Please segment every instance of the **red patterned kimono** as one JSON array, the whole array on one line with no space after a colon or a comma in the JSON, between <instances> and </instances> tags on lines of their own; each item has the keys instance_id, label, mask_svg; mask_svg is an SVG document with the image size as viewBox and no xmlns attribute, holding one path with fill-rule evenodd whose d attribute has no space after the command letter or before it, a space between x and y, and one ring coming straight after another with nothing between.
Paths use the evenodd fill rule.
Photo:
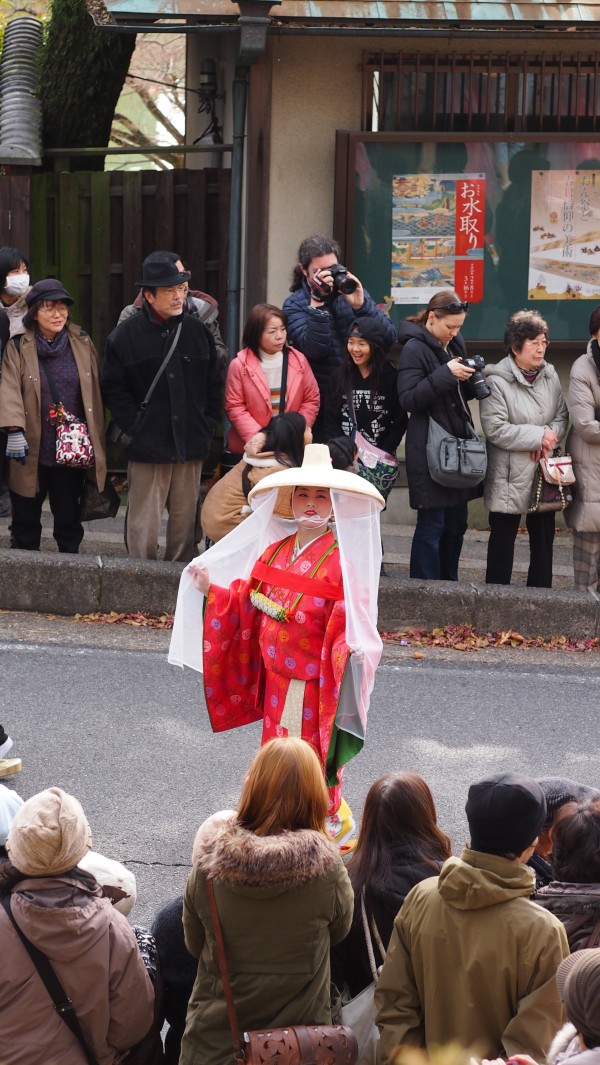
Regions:
<instances>
[{"instance_id":1,"label":"red patterned kimono","mask_svg":"<svg viewBox=\"0 0 600 1065\"><path fill-rule=\"evenodd\" d=\"M298 735L312 746L321 761L330 788L330 810L336 810L342 793L338 773L344 762L361 747L360 741L339 742L335 719L341 686L350 651L345 641L345 611L339 550L331 530L311 542L292 562L295 534L269 547L258 560L248 581L236 580L228 589L210 585L204 617L204 679L206 700L213 731L225 731L263 718L262 743L276 736ZM277 620L253 605L249 594L258 589L274 603L289 611L286 620Z\"/></svg>"}]
</instances>

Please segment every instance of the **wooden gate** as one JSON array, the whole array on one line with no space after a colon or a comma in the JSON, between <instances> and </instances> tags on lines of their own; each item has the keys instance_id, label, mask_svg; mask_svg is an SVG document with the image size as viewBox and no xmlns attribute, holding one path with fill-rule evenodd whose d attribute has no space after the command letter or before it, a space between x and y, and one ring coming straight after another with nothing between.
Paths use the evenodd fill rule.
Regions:
<instances>
[{"instance_id":1,"label":"wooden gate","mask_svg":"<svg viewBox=\"0 0 600 1065\"><path fill-rule=\"evenodd\" d=\"M121 309L135 299L143 258L155 249L177 251L192 274L191 287L210 293L219 301L221 329L225 328L230 186L229 169L175 170L164 171L137 171L38 173L31 177L31 274L35 280L48 276L59 277L75 300L72 318L89 332L99 352L117 322Z\"/></svg>"}]
</instances>

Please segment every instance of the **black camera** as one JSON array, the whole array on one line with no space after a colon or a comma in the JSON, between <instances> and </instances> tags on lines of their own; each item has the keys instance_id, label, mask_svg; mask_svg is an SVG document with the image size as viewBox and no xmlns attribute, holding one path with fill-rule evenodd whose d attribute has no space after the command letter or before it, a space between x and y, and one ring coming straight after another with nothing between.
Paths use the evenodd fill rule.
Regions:
<instances>
[{"instance_id":1,"label":"black camera","mask_svg":"<svg viewBox=\"0 0 600 1065\"><path fill-rule=\"evenodd\" d=\"M471 358L464 358L461 360L464 365L472 369L477 372L472 374L469 380L472 385L474 390L475 398L479 401L490 396L491 392L485 381L482 371L485 366L485 359L478 355Z\"/></svg>"},{"instance_id":2,"label":"black camera","mask_svg":"<svg viewBox=\"0 0 600 1065\"><path fill-rule=\"evenodd\" d=\"M351 294L356 291L358 284L356 280L348 275L346 267L338 263L331 265L332 267L322 268L328 270L332 277L333 284L331 285L326 283L319 278L314 278L309 285L314 296L318 299L324 302L332 298L337 294Z\"/></svg>"}]
</instances>

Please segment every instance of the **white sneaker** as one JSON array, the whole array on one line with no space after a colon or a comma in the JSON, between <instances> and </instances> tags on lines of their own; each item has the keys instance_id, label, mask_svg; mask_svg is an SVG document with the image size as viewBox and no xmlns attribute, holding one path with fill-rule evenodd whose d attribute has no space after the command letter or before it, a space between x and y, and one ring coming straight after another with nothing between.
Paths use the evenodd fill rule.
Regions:
<instances>
[{"instance_id":1,"label":"white sneaker","mask_svg":"<svg viewBox=\"0 0 600 1065\"><path fill-rule=\"evenodd\" d=\"M11 749L13 745L13 741L8 735L5 740L0 746L0 758L4 758Z\"/></svg>"}]
</instances>

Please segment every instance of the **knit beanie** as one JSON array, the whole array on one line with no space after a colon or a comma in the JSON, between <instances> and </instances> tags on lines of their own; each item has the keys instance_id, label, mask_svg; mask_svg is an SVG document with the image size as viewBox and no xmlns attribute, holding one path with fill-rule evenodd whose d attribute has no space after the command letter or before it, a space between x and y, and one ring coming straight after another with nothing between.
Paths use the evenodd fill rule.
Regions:
<instances>
[{"instance_id":1,"label":"knit beanie","mask_svg":"<svg viewBox=\"0 0 600 1065\"><path fill-rule=\"evenodd\" d=\"M14 791L0 783L0 846L4 846L13 820L16 813L24 804L24 800Z\"/></svg>"},{"instance_id":2,"label":"knit beanie","mask_svg":"<svg viewBox=\"0 0 600 1065\"><path fill-rule=\"evenodd\" d=\"M533 843L544 823L546 812L546 803L542 789L535 780L519 773L508 772L493 775L471 785L465 809L471 835L471 847L475 850L498 855L513 854L517 856Z\"/></svg>"},{"instance_id":3,"label":"knit beanie","mask_svg":"<svg viewBox=\"0 0 600 1065\"><path fill-rule=\"evenodd\" d=\"M544 826L548 827L552 824L556 814L561 807L571 802L591 801L600 798L600 790L579 783L568 778L554 777L538 778L537 782L540 786L545 795L547 811Z\"/></svg>"},{"instance_id":4,"label":"knit beanie","mask_svg":"<svg viewBox=\"0 0 600 1065\"><path fill-rule=\"evenodd\" d=\"M562 961L557 969L556 980L560 996L564 1003L567 1016L578 1032L582 1033L585 1043L600 1044L600 1010L598 1006L600 999L600 950L596 948L587 948L573 953Z\"/></svg>"},{"instance_id":5,"label":"knit beanie","mask_svg":"<svg viewBox=\"0 0 600 1065\"><path fill-rule=\"evenodd\" d=\"M11 862L21 873L32 876L59 875L73 869L92 845L91 830L82 808L77 799L56 787L52 787L35 795L26 802L17 813L12 823L6 845Z\"/></svg>"}]
</instances>

